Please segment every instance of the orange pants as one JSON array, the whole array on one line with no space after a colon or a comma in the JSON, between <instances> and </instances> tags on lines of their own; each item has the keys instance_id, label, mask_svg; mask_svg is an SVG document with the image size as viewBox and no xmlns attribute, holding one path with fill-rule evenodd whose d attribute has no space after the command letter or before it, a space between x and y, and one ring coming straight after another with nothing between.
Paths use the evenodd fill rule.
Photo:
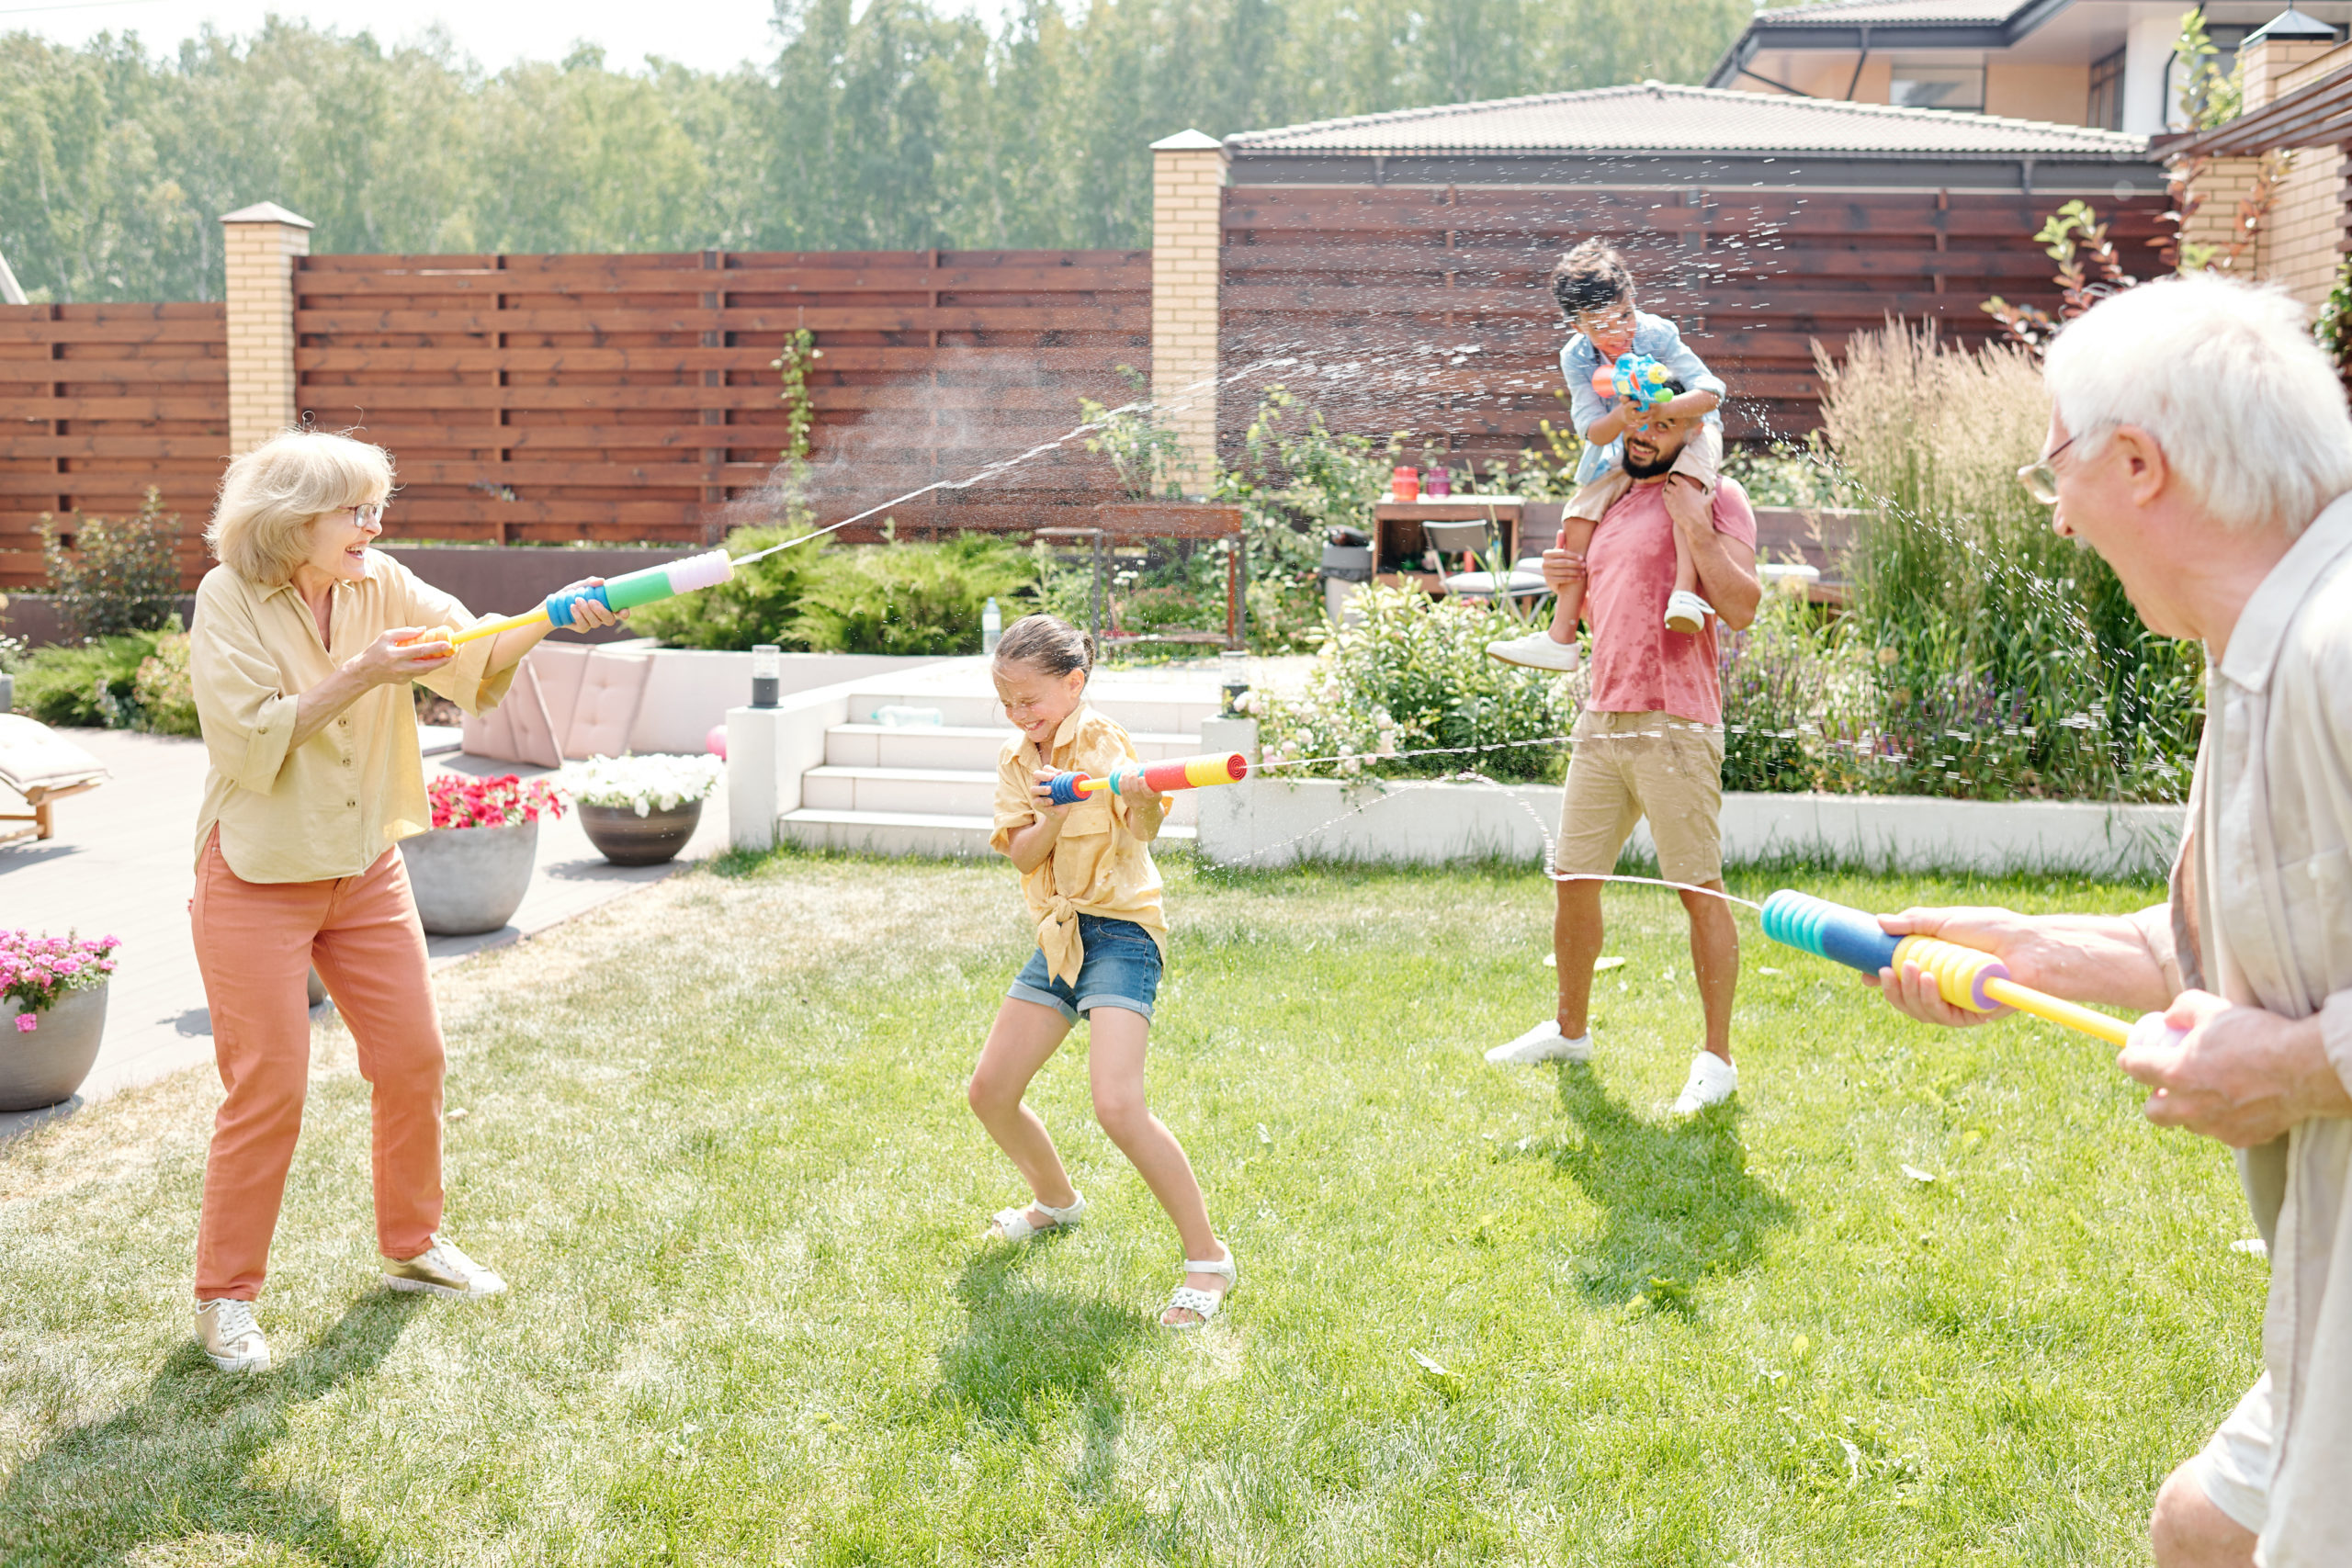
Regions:
<instances>
[{"instance_id":1,"label":"orange pants","mask_svg":"<svg viewBox=\"0 0 2352 1568\"><path fill-rule=\"evenodd\" d=\"M196 1299L255 1299L263 1281L306 1097L311 1038L306 992L307 970L315 962L355 1039L359 1069L372 1087L373 1175L379 1251L404 1259L426 1251L442 1215L441 1117L445 1054L429 977L425 942L402 861L390 849L360 875L305 883L254 884L235 876L220 851L216 834L199 865L191 909L196 953L206 988L225 1100L219 1111L205 1173L196 1277Z\"/></svg>"}]
</instances>

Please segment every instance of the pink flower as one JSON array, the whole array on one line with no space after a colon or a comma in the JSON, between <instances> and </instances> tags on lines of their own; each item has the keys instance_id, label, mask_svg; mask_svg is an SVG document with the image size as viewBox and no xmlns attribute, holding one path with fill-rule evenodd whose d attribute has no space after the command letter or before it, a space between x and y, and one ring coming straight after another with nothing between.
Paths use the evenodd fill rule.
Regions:
<instances>
[{"instance_id":1,"label":"pink flower","mask_svg":"<svg viewBox=\"0 0 2352 1568\"><path fill-rule=\"evenodd\" d=\"M33 1032L39 1028L38 1015L26 1012L18 1015L16 1021L16 1027L19 1032Z\"/></svg>"}]
</instances>

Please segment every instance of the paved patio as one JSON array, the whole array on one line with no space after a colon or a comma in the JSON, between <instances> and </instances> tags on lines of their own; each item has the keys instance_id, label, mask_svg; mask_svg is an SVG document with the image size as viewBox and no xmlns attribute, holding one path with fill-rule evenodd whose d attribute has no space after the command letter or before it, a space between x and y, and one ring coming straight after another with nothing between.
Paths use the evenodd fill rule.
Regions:
<instances>
[{"instance_id":1,"label":"paved patio","mask_svg":"<svg viewBox=\"0 0 2352 1568\"><path fill-rule=\"evenodd\" d=\"M103 761L114 776L97 791L58 803L54 839L0 846L0 925L120 937L119 967L110 987L106 1034L97 1063L76 1098L44 1112L0 1113L0 1142L32 1124L213 1058L209 1018L193 953L187 911L193 886L193 834L206 773L205 752L197 740L102 730L75 730L70 738ZM608 864L590 845L574 812L541 824L533 882L512 923L495 933L428 940L436 969L484 948L518 941L670 874L678 865L721 852L728 842L723 795L711 799L686 854L672 865L628 868ZM449 752L427 757L428 770L544 777L550 770L491 762Z\"/></svg>"}]
</instances>

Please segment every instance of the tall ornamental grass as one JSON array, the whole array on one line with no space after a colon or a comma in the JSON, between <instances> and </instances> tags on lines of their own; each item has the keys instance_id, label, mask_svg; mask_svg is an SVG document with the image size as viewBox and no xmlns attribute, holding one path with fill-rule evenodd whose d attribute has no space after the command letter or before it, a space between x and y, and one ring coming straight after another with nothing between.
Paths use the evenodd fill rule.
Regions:
<instances>
[{"instance_id":1,"label":"tall ornamental grass","mask_svg":"<svg viewBox=\"0 0 2352 1568\"><path fill-rule=\"evenodd\" d=\"M1876 739L1860 762L1878 790L1980 799L2034 797L2173 800L2184 795L2202 718L2200 649L2146 632L2112 572L2094 552L2053 534L2050 510L2028 496L2015 474L2041 452L2050 408L2038 368L2021 348L1995 344L1974 352L1941 341L1933 329L1892 322L1877 333L1856 334L1842 366L1820 355L1825 432L1850 503L1863 511L1850 562L1850 636L1867 643L1877 685Z\"/></svg>"}]
</instances>

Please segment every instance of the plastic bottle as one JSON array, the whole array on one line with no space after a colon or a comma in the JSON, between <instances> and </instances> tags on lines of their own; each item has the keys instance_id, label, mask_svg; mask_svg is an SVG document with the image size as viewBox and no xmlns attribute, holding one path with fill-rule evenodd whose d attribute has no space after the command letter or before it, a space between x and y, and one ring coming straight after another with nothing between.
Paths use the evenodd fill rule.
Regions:
<instances>
[{"instance_id":1,"label":"plastic bottle","mask_svg":"<svg viewBox=\"0 0 2352 1568\"><path fill-rule=\"evenodd\" d=\"M981 620L983 654L994 654L1001 641L1002 633L1001 614L996 599L992 595L985 601Z\"/></svg>"}]
</instances>

